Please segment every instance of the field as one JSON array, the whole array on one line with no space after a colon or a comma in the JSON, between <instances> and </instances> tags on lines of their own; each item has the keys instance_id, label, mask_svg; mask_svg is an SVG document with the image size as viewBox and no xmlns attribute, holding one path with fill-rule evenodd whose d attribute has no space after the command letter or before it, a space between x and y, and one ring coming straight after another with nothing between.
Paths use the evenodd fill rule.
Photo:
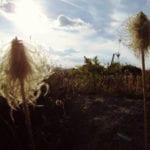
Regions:
<instances>
[{"instance_id":1,"label":"field","mask_svg":"<svg viewBox=\"0 0 150 150\"><path fill-rule=\"evenodd\" d=\"M98 149L107 150L140 150L144 149L144 121L141 78L141 71L139 68L129 65L124 66L117 63L114 64L105 68L98 63L92 63L93 59L89 59L91 63L85 61L85 64L73 69L69 69L55 68L53 74L47 79L45 81L49 86L49 90L46 96L41 95L37 100L36 106L30 106L33 137L36 149L39 150L43 149L62 150L68 149L73 150L100 150ZM24 121L24 114L21 106L16 111L12 111L7 104L5 99L1 97L0 106L0 129L1 149L13 149L26 150L30 149L30 145ZM45 90L44 85L41 89L43 94ZM147 77L147 83L149 83L149 78ZM147 84L147 89L149 90L149 84ZM150 73L147 70L147 75ZM148 93L147 96L149 98Z\"/></svg>"}]
</instances>

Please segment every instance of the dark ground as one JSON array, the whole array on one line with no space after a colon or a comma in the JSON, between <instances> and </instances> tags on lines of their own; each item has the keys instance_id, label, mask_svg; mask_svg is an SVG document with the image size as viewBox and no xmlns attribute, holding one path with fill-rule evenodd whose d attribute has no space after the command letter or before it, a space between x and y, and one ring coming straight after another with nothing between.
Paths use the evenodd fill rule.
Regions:
<instances>
[{"instance_id":1,"label":"dark ground","mask_svg":"<svg viewBox=\"0 0 150 150\"><path fill-rule=\"evenodd\" d=\"M79 150L144 150L144 146L143 107L143 99L133 99L121 97L117 97L90 95L80 95L72 97L68 97L60 100L64 104L56 103L57 98L52 99L51 97L39 98L37 103L44 106L40 106L30 107L32 126L36 150ZM10 110L6 103L4 99L1 98L0 105L0 150L7 150L11 149L20 150L29 150L27 132L26 128L24 124L24 115L21 109L13 112L14 121L13 122L10 116Z\"/></svg>"}]
</instances>

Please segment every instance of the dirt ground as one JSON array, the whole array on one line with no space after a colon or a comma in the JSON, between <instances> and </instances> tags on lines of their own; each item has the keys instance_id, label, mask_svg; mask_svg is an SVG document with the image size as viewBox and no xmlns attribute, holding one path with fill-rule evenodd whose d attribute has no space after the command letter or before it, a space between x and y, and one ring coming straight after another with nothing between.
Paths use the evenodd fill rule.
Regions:
<instances>
[{"instance_id":1,"label":"dirt ground","mask_svg":"<svg viewBox=\"0 0 150 150\"><path fill-rule=\"evenodd\" d=\"M64 99L60 99L63 103L63 105L58 105L58 99L44 98L40 98L37 103L37 104L41 106L32 107L30 108L32 124L32 128L36 147L37 150L45 149L46 150L52 149L53 150L96 150L144 150L144 138L143 99L133 99L121 97L115 97L95 95L79 95L75 97L68 97ZM12 119L9 107L2 98L0 108L0 140L1 138L0 148L1 150L6 149L8 150L14 148L20 150L29 150L28 141L26 130L24 123L24 115L21 109L14 112L13 115L14 122Z\"/></svg>"}]
</instances>

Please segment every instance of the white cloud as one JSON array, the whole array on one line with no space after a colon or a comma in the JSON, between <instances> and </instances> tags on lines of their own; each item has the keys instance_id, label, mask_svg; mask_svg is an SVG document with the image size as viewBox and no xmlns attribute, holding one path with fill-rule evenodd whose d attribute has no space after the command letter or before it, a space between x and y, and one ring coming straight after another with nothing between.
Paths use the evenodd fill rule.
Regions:
<instances>
[{"instance_id":1,"label":"white cloud","mask_svg":"<svg viewBox=\"0 0 150 150\"><path fill-rule=\"evenodd\" d=\"M75 18L73 19L67 16L63 15L60 15L58 16L56 21L53 21L53 25L54 29L59 30L61 30L65 32L74 32L72 33L77 34L77 32L79 32L81 36L87 36L91 35L96 34L96 32L90 23L88 23L84 21L79 18Z\"/></svg>"},{"instance_id":2,"label":"white cloud","mask_svg":"<svg viewBox=\"0 0 150 150\"><path fill-rule=\"evenodd\" d=\"M111 61L111 58L113 53L118 51L118 41L114 40L108 40L102 37L95 37L96 31L90 27L86 26L85 25L82 29L78 29L78 32L68 32L68 30L59 30L59 28L55 26L53 29L53 25L51 25L52 27L45 33L36 33L32 34L31 41L29 42L41 45L45 47L40 50L44 49L49 50L50 56L51 61L58 66L61 65L65 67L72 67L83 63L83 56L91 57L91 58L97 55L102 63L106 63ZM124 57L128 57L127 55L125 56L125 51L121 56L120 61L123 54ZM94 38L90 37L94 36ZM54 22L52 23L55 23L55 19Z\"/></svg>"},{"instance_id":3,"label":"white cloud","mask_svg":"<svg viewBox=\"0 0 150 150\"><path fill-rule=\"evenodd\" d=\"M60 15L59 17L58 15L57 21L58 21L60 26L74 26L72 27L77 26L86 26L87 25L83 20L79 19L72 19L66 16L62 15Z\"/></svg>"},{"instance_id":4,"label":"white cloud","mask_svg":"<svg viewBox=\"0 0 150 150\"><path fill-rule=\"evenodd\" d=\"M15 3L11 2L7 1L9 2L2 3L1 8L2 10L8 13L14 13L15 11Z\"/></svg>"},{"instance_id":5,"label":"white cloud","mask_svg":"<svg viewBox=\"0 0 150 150\"><path fill-rule=\"evenodd\" d=\"M70 7L74 10L71 10L66 11L71 13L67 15L61 11L66 8L62 8L58 11L56 16L53 19L46 14L41 11L39 15L39 9L35 9L38 11L35 15L34 19L37 19L34 25L31 18L28 26L25 25L23 29L27 27L32 27L31 32L33 28L36 32L32 32L31 34L27 34L26 30L16 30L19 32L20 31L20 38L24 40L28 40L29 42L34 43L38 45L42 45L43 49L49 50L50 55L51 55L50 59L58 65L61 64L66 67L70 67L84 63L83 62L83 56L92 57L97 55L102 63L106 63L111 61L112 54L118 51L119 48L118 41L116 38L118 28L121 24L128 16L128 12L126 13L116 8L121 8L121 0L117 0L117 4L112 0L106 2L94 0L89 2L85 1L86 7L78 5L81 0L76 1L72 1L62 0L64 2L75 7ZM131 52L127 48L123 47L119 49L121 54L120 61L135 64L139 64ZM8 37L8 33L3 33L5 34L0 34L1 39L5 42L5 37ZM10 13L11 9L6 7L4 12ZM77 12L72 15L71 12L79 10L78 11L82 10L82 13ZM112 2L105 8L107 2ZM84 9L88 13L82 14ZM113 38L112 38L106 36L113 35ZM31 35L31 39L29 39L29 35ZM113 6L115 8L109 8ZM33 10L32 6L30 10ZM39 22L39 16L41 17ZM89 20L92 18L94 20ZM100 31L99 33L98 28ZM22 11L22 9L19 10Z\"/></svg>"},{"instance_id":6,"label":"white cloud","mask_svg":"<svg viewBox=\"0 0 150 150\"><path fill-rule=\"evenodd\" d=\"M110 13L111 20L109 25L106 29L105 27L105 31L109 33L110 34L117 35L118 30L121 26L123 22L127 19L129 15L127 13L116 11L118 10L114 10L114 11L111 15Z\"/></svg>"}]
</instances>

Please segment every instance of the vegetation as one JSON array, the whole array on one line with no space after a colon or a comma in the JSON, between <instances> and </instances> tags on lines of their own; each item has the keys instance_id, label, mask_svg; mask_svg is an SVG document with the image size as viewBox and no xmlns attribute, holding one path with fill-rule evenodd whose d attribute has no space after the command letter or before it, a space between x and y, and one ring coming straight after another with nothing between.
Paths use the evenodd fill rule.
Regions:
<instances>
[{"instance_id":1,"label":"vegetation","mask_svg":"<svg viewBox=\"0 0 150 150\"><path fill-rule=\"evenodd\" d=\"M147 111L147 107L148 109L147 104L146 96L147 92L146 85L145 62L145 56L147 55L149 47L150 47L150 21L146 15L142 12L139 12L139 13L132 17L131 17L127 20L126 29L129 35L127 38L128 38L128 42L124 43L129 47L132 48L136 56L141 56L142 70L142 81L143 91L144 109L144 119L145 129L144 127L145 133L145 150L148 150L148 134L147 136L148 130L148 126L147 115L148 115Z\"/></svg>"},{"instance_id":2,"label":"vegetation","mask_svg":"<svg viewBox=\"0 0 150 150\"><path fill-rule=\"evenodd\" d=\"M12 96L19 96L20 104L17 100L16 105L10 105L9 100L10 97L7 97L7 90L3 91L4 94L0 98L0 141L1 139L0 149L5 150L13 149L20 150L29 150L34 149L39 150L43 149L48 150L50 149L55 150L65 149L76 150L97 150L100 148L106 150L118 149L119 150L140 150L144 148L143 142L144 136L143 132L144 127L142 122L143 118L142 103L141 96L142 98L142 84L141 69L131 65L121 65L123 64L113 62L110 66L105 67L99 62L97 55L93 58L84 57L84 64L75 68L68 69L58 68L54 68L52 74L46 78L43 78L39 80L33 80L35 89L30 88L33 86L26 88L23 85L17 84L18 89L13 85L18 92L14 92ZM18 74L9 74L9 77L5 76L5 80L11 78L13 83L15 83L19 80L23 80L27 84L26 80L33 76L30 67L34 67L35 63L30 66L30 62L27 70L23 70L24 75L20 76L22 71ZM27 102L26 106L30 114L28 117L30 123L28 127L31 138L26 131L26 127L27 123L25 123L26 113L24 116L24 101L29 99L31 95L37 97L32 99L34 103ZM150 88L150 71L147 70L146 84L148 91ZM9 87L9 83L5 82L5 87ZM3 85L1 80L1 90L4 90ZM4 75L6 70L2 70L2 75ZM17 72L13 70L13 65L11 65L13 72ZM43 83L38 86L39 81ZM37 67L35 69L39 69L42 67ZM28 93L30 89L32 94ZM14 112L12 108L16 108Z\"/></svg>"},{"instance_id":3,"label":"vegetation","mask_svg":"<svg viewBox=\"0 0 150 150\"><path fill-rule=\"evenodd\" d=\"M84 64L75 68L70 69L56 68L52 69L54 73L43 81L49 85L49 90L46 96L44 96L47 89L44 85L40 87L41 95L37 100L35 105L29 105L29 107L31 118L31 122L33 137L35 144L35 149L51 149L55 150L62 149L79 150L83 149L96 150L100 148L107 150L116 149L123 150L123 148L133 150L133 143L139 143L135 146L137 150L143 149L143 144L142 140L143 136L143 132L140 131L143 129L142 122L142 116L143 114L141 110L142 102L140 98L142 97L141 78L141 69L130 65L123 65L119 63L114 63L110 66L105 67L99 62L98 57L90 58L84 57ZM1 97L0 106L0 115L1 149L15 149L26 150L30 149L28 139L28 135L25 129L23 105L22 103L13 113L7 104L5 99ZM150 72L147 70L147 84L150 81ZM125 99L131 98L134 100L129 101ZM150 88L149 83L146 87ZM125 121L129 122L125 123Z\"/></svg>"},{"instance_id":4,"label":"vegetation","mask_svg":"<svg viewBox=\"0 0 150 150\"><path fill-rule=\"evenodd\" d=\"M0 95L6 98L8 104L11 108L12 109L17 109L22 103L25 116L25 123L27 127L28 137L29 135L29 141L31 142L30 146L32 147L32 150L34 149L34 143L31 126L31 121L30 117L29 104L33 104L40 95L41 89L40 91L41 84L44 84L42 80L44 79L44 78L41 73L43 69L45 71L42 66L42 70L41 70L41 66L43 64L35 62L30 54L31 49L29 50L25 44L21 41L16 38L11 41L10 46L6 51L7 51L2 60L1 59L0 67L1 71L0 73L1 77L0 84ZM36 89L36 94L35 92Z\"/></svg>"},{"instance_id":5,"label":"vegetation","mask_svg":"<svg viewBox=\"0 0 150 150\"><path fill-rule=\"evenodd\" d=\"M92 58L93 59L84 57L85 60L83 65L72 69L65 70L57 69L55 72L46 82L48 82L50 86L50 90L53 95L53 93L57 93L58 89L60 89L60 93L66 93L71 95L74 94L98 94L105 95L109 94L112 95L130 97L130 96L135 97L141 97L142 95L141 90L142 92L141 85L141 69L138 68L130 65L122 65L119 63L115 63L110 66L105 67L100 64L99 60L95 61L99 63L94 63L95 58L97 59L97 57Z\"/></svg>"}]
</instances>

